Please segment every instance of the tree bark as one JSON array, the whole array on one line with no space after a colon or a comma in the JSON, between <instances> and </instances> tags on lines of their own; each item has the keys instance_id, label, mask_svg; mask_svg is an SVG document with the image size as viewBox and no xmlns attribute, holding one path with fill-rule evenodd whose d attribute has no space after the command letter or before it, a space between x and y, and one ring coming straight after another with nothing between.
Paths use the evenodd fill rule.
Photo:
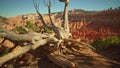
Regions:
<instances>
[{"instance_id":1,"label":"tree bark","mask_svg":"<svg viewBox=\"0 0 120 68\"><path fill-rule=\"evenodd\" d=\"M24 54L30 50L32 48L29 46L25 46L21 48L8 54L4 56L0 57L0 66L6 62L21 55Z\"/></svg>"},{"instance_id":2,"label":"tree bark","mask_svg":"<svg viewBox=\"0 0 120 68\"><path fill-rule=\"evenodd\" d=\"M52 53L47 56L47 57L53 62L59 66L62 66L62 68L67 68L65 67L71 68L75 68L75 64L74 63L70 61L65 58L64 58L58 54Z\"/></svg>"},{"instance_id":3,"label":"tree bark","mask_svg":"<svg viewBox=\"0 0 120 68\"><path fill-rule=\"evenodd\" d=\"M40 39L41 35L40 33L31 32L27 34L20 34L14 33L14 32L1 27L0 28L0 37L4 37L12 41L17 42L33 42L31 41Z\"/></svg>"},{"instance_id":4,"label":"tree bark","mask_svg":"<svg viewBox=\"0 0 120 68\"><path fill-rule=\"evenodd\" d=\"M65 31L70 32L69 28L68 15L68 10L69 4L69 0L65 0L65 5L64 9L63 22L63 26L65 30Z\"/></svg>"},{"instance_id":5,"label":"tree bark","mask_svg":"<svg viewBox=\"0 0 120 68\"><path fill-rule=\"evenodd\" d=\"M41 35L41 39L38 39L37 42L36 40L34 44L30 44L23 47L17 50L7 54L7 55L0 57L0 65L4 64L6 62L14 58L26 53L27 52L32 49L33 50L34 50L39 47L42 46L43 46L48 43L54 43L58 42L58 39L54 37L53 36L55 35L43 34ZM20 36L18 37L14 36L15 39L11 38L12 37L7 37L9 39L13 39L14 41L18 40L16 41L22 41L17 39L20 39L18 38L23 36ZM25 38L21 39L24 41L24 39L27 40ZM8 36L12 36L10 35L8 34ZM27 33L26 36L28 36ZM0 37L2 37L1 35ZM7 36L3 36L5 37ZM32 38L34 38L33 36ZM0 34L1 34L1 33L0 32ZM29 37L30 37L30 36L29 35Z\"/></svg>"}]
</instances>

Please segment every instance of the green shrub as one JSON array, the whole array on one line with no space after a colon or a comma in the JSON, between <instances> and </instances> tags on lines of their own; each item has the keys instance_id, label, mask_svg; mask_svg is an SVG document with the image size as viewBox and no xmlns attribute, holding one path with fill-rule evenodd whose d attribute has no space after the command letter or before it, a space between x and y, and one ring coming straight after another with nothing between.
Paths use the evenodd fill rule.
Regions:
<instances>
[{"instance_id":1,"label":"green shrub","mask_svg":"<svg viewBox=\"0 0 120 68\"><path fill-rule=\"evenodd\" d=\"M16 28L17 30L20 34L24 34L28 32L21 26L17 26Z\"/></svg>"},{"instance_id":2,"label":"green shrub","mask_svg":"<svg viewBox=\"0 0 120 68\"><path fill-rule=\"evenodd\" d=\"M102 38L98 39L93 42L92 42L91 46L92 45L97 49L105 49L112 46L119 46L120 42L120 38L116 36L111 36L113 37Z\"/></svg>"},{"instance_id":3,"label":"green shrub","mask_svg":"<svg viewBox=\"0 0 120 68\"><path fill-rule=\"evenodd\" d=\"M0 16L0 19L3 21L7 20L7 18Z\"/></svg>"},{"instance_id":4,"label":"green shrub","mask_svg":"<svg viewBox=\"0 0 120 68\"><path fill-rule=\"evenodd\" d=\"M28 30L36 32L39 32L40 31L39 27L29 21L27 21L25 26ZM21 26L17 26L16 28L19 33L24 34L28 32Z\"/></svg>"},{"instance_id":5,"label":"green shrub","mask_svg":"<svg viewBox=\"0 0 120 68\"><path fill-rule=\"evenodd\" d=\"M24 26L30 30L37 32L41 31L40 30L39 27L29 21L27 21L26 24L26 26Z\"/></svg>"},{"instance_id":6,"label":"green shrub","mask_svg":"<svg viewBox=\"0 0 120 68\"><path fill-rule=\"evenodd\" d=\"M11 49L7 48L2 52L2 56L7 54L7 52L8 54L10 50Z\"/></svg>"},{"instance_id":7,"label":"green shrub","mask_svg":"<svg viewBox=\"0 0 120 68\"><path fill-rule=\"evenodd\" d=\"M44 30L44 32L48 33L52 33L52 29L51 29L47 27L45 27Z\"/></svg>"}]
</instances>

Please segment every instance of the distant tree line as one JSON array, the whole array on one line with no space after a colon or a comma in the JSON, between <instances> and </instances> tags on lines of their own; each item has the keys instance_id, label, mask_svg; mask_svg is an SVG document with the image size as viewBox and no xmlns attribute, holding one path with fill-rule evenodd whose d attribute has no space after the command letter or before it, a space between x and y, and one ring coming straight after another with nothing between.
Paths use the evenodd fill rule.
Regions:
<instances>
[{"instance_id":1,"label":"distant tree line","mask_svg":"<svg viewBox=\"0 0 120 68\"><path fill-rule=\"evenodd\" d=\"M0 20L4 21L8 19L7 18L2 16L0 16Z\"/></svg>"},{"instance_id":2,"label":"distant tree line","mask_svg":"<svg viewBox=\"0 0 120 68\"><path fill-rule=\"evenodd\" d=\"M109 11L120 10L120 6L119 6L115 8L111 7L106 10Z\"/></svg>"},{"instance_id":3,"label":"distant tree line","mask_svg":"<svg viewBox=\"0 0 120 68\"><path fill-rule=\"evenodd\" d=\"M2 16L0 16L0 26L1 26L6 23L7 23L7 18Z\"/></svg>"}]
</instances>

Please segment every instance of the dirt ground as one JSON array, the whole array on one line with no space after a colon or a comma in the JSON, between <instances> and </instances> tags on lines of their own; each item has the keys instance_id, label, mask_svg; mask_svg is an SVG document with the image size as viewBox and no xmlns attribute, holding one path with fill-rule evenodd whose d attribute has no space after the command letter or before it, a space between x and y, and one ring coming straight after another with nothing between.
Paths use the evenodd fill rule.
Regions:
<instances>
[{"instance_id":1,"label":"dirt ground","mask_svg":"<svg viewBox=\"0 0 120 68\"><path fill-rule=\"evenodd\" d=\"M87 51L81 51L81 54L77 55L76 55L75 59L72 59L72 61L74 61L76 65L76 68L120 68L120 57L119 59L120 55L120 50L119 52L120 47L118 48L108 49L103 51L99 51L98 53L98 51L96 52L90 51L92 52L85 50ZM43 61L39 61L38 67L39 66L38 68L62 68L60 67L59 67L50 61L48 60L41 60Z\"/></svg>"},{"instance_id":2,"label":"dirt ground","mask_svg":"<svg viewBox=\"0 0 120 68\"><path fill-rule=\"evenodd\" d=\"M70 60L73 61L76 65L76 67L74 68L120 68L120 57L119 59L120 55L120 50L119 52L120 47L115 47L117 48L110 48L105 50L97 51L93 51L85 49L80 51L78 55L69 55L69 57L67 58L73 57L75 58ZM63 68L59 66L58 66L52 62L48 59L43 56L41 56L45 58L39 58L38 60L32 61L32 63L28 65L25 64L21 66L19 65L12 66L10 63L5 67L5 65L2 67L1 68ZM29 53L24 56L17 62L15 63L19 63L18 62L22 64L22 61L24 62L28 62L29 61L23 60L21 59L24 59L23 58L28 60L29 58L30 60L30 56ZM35 53L38 54L38 52Z\"/></svg>"},{"instance_id":3,"label":"dirt ground","mask_svg":"<svg viewBox=\"0 0 120 68\"><path fill-rule=\"evenodd\" d=\"M120 55L120 50L119 52L120 47L113 47L111 48L107 48L109 49L99 51L95 51L95 52L90 50L84 49L83 51L81 50L78 55L77 54L73 60L72 58L73 63L74 61L76 65L76 68L120 68L120 57L119 59ZM48 60L45 60L39 61L38 68L62 68L60 67L59 67L47 59ZM71 56L73 56L72 54Z\"/></svg>"}]
</instances>

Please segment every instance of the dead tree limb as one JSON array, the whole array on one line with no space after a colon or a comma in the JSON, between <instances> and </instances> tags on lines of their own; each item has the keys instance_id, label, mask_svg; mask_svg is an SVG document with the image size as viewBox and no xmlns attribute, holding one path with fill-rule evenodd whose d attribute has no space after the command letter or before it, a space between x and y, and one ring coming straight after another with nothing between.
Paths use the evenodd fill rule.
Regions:
<instances>
[{"instance_id":1,"label":"dead tree limb","mask_svg":"<svg viewBox=\"0 0 120 68\"><path fill-rule=\"evenodd\" d=\"M42 15L39 11L39 7L40 1L38 4L36 0L33 0L33 4L36 11L39 16L40 20L41 20L43 25L46 27L48 26L44 20L43 16Z\"/></svg>"},{"instance_id":2,"label":"dead tree limb","mask_svg":"<svg viewBox=\"0 0 120 68\"><path fill-rule=\"evenodd\" d=\"M42 34L39 33L31 32L27 34L17 34L12 31L8 30L4 28L0 27L0 37L4 37L12 41L21 42L33 42L31 41L40 39L40 35Z\"/></svg>"},{"instance_id":3,"label":"dead tree limb","mask_svg":"<svg viewBox=\"0 0 120 68\"><path fill-rule=\"evenodd\" d=\"M51 0L50 0L46 3L44 0L44 5L48 7L48 15L51 23L54 27L53 19L52 21L51 14L51 8L52 4L51 6Z\"/></svg>"},{"instance_id":4,"label":"dead tree limb","mask_svg":"<svg viewBox=\"0 0 120 68\"><path fill-rule=\"evenodd\" d=\"M6 62L21 55L24 54L30 50L32 48L30 46L26 46L24 47L23 47L19 49L8 54L4 56L0 57L0 66Z\"/></svg>"},{"instance_id":5,"label":"dead tree limb","mask_svg":"<svg viewBox=\"0 0 120 68\"><path fill-rule=\"evenodd\" d=\"M8 54L4 56L0 57L0 65L1 65L10 60L21 55L26 53L27 52L32 49L33 50L34 50L39 47L42 46L43 46L48 43L52 43L50 42L54 43L58 42L58 39L54 37L53 36L53 35L48 34L44 34L40 36L42 37L36 41L35 42L34 44L30 44L23 47L19 49ZM11 37L7 37L10 39L11 39ZM13 40L17 40L17 41L19 40L15 39ZM19 39L18 36L17 38ZM23 38L22 40L24 40ZM1 33L0 32L0 34L1 34ZM30 37L30 36L29 35L29 37ZM34 37L33 36L33 38L34 38Z\"/></svg>"},{"instance_id":6,"label":"dead tree limb","mask_svg":"<svg viewBox=\"0 0 120 68\"><path fill-rule=\"evenodd\" d=\"M65 58L61 57L61 56L54 53L52 53L47 56L47 57L53 62L59 66L62 66L62 68L66 68L67 67L71 68L75 68L75 64L74 63L70 61Z\"/></svg>"},{"instance_id":7,"label":"dead tree limb","mask_svg":"<svg viewBox=\"0 0 120 68\"><path fill-rule=\"evenodd\" d=\"M26 53L27 52L31 49L35 49L40 46L44 45L49 41L45 40L39 40L41 41L37 41L34 45L28 45L18 49L19 50L16 50L4 56L0 57L0 65L1 65L8 61L21 55Z\"/></svg>"},{"instance_id":8,"label":"dead tree limb","mask_svg":"<svg viewBox=\"0 0 120 68\"><path fill-rule=\"evenodd\" d=\"M0 58L1 62L0 60L0 65L1 65L8 61L21 55L26 53L27 52L32 49L34 49L34 50L40 46L43 46L48 43L57 43L59 40L58 39L53 36L55 35L45 34L41 34L40 37L42 38L38 39L39 40L34 42L36 43L28 45L21 48L6 55L1 57ZM52 61L56 63L58 65L60 61L60 67L62 64L63 68L65 66L71 66L69 67L74 66L74 62L73 64L72 62L68 60L63 58L63 57L58 56L53 53L52 53L48 55L48 58ZM4 31L2 30L1 29L0 34L1 34L7 33L6 34L8 33L8 35L9 36L12 34L9 35L8 30L9 32L9 30L4 29ZM17 40L18 42L19 40L16 39L18 39L20 38L15 36L14 37L18 38L13 40L15 41ZM12 38L10 37L9 37L7 38L10 39ZM2 35L1 36L2 38L3 36L4 35ZM7 36L5 36L3 37L8 37ZM36 36L31 37L33 38ZM27 33L26 36L28 36ZM25 38L21 39L24 40L24 39ZM12 31L11 32L14 34Z\"/></svg>"}]
</instances>

